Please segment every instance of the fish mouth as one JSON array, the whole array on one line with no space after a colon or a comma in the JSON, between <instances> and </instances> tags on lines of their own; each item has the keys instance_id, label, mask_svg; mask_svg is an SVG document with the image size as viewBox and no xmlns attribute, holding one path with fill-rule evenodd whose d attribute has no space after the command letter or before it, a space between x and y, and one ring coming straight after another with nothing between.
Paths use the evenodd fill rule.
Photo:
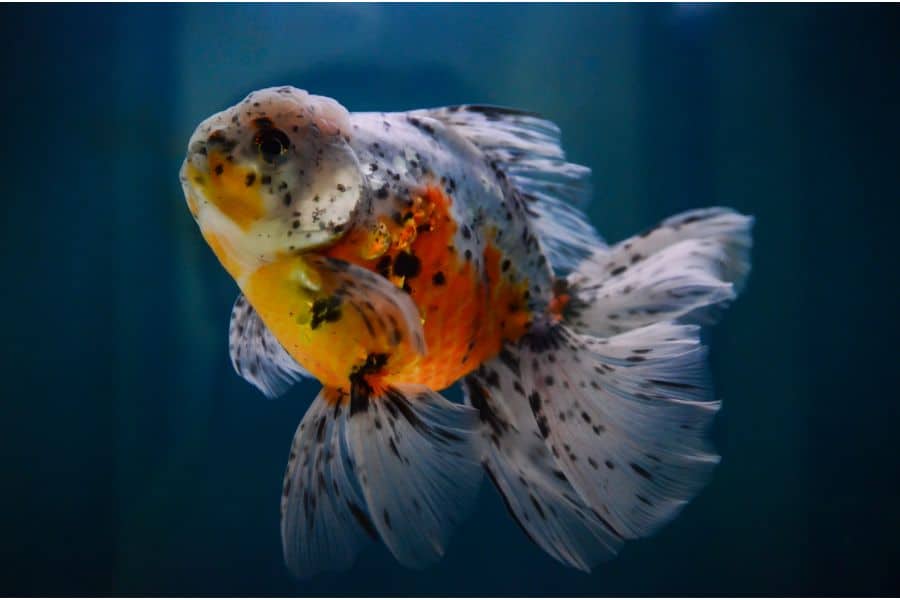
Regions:
<instances>
[{"instance_id":1,"label":"fish mouth","mask_svg":"<svg viewBox=\"0 0 900 600\"><path fill-rule=\"evenodd\" d=\"M209 155L189 155L183 163L180 177L186 203L205 240L225 268L239 283L259 268L292 256L299 256L317 251L335 241L335 234L319 228L308 230L293 226L297 219L286 215L280 207L268 211L262 189L262 178L253 164L241 164L221 158L211 151Z\"/></svg>"}]
</instances>

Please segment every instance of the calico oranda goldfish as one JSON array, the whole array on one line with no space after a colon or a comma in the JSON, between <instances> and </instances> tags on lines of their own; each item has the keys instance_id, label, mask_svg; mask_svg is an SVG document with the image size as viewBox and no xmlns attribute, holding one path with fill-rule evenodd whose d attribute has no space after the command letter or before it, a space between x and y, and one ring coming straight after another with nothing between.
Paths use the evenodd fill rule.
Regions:
<instances>
[{"instance_id":1,"label":"calico oranda goldfish","mask_svg":"<svg viewBox=\"0 0 900 600\"><path fill-rule=\"evenodd\" d=\"M295 432L283 485L281 529L285 562L298 577L350 566L367 537L381 539L402 564L419 568L443 556L451 528L462 520L486 472L528 537L559 562L584 570L616 553L625 540L646 536L673 517L702 486L719 460L705 436L718 407L709 385L698 327L713 321L737 294L748 273L752 219L721 207L679 214L611 247L601 240L579 210L589 199L589 168L566 162L556 125L531 113L486 106L460 106L392 113L350 113L337 102L289 86L255 91L239 103L202 121L190 139L180 176L188 206L207 243L240 289L230 321L229 346L235 371L269 397L281 394L300 377L316 377L323 386ZM465 404L449 402L440 392L459 380Z\"/></svg>"}]
</instances>

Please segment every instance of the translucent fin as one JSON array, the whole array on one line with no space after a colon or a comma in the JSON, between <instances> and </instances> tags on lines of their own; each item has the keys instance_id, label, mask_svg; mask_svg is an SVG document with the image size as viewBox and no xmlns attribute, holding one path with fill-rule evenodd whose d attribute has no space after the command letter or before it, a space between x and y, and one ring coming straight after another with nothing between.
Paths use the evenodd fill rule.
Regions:
<instances>
[{"instance_id":1,"label":"translucent fin","mask_svg":"<svg viewBox=\"0 0 900 600\"><path fill-rule=\"evenodd\" d=\"M585 208L591 199L590 168L567 162L561 145L559 128L553 123L531 113L496 107L465 105L412 112L417 116L434 118L451 127L481 150L490 164L504 173L526 202L534 226L551 263L558 274L567 272L597 249L607 247L579 209Z\"/></svg>"},{"instance_id":2,"label":"translucent fin","mask_svg":"<svg viewBox=\"0 0 900 600\"><path fill-rule=\"evenodd\" d=\"M377 538L364 501L357 487L349 452L345 438L346 414L339 405L329 406L322 391L310 407L295 434L285 475L281 508L281 528L284 557L287 565L296 576L304 578L320 572L342 570L350 567L367 537Z\"/></svg>"},{"instance_id":3,"label":"translucent fin","mask_svg":"<svg viewBox=\"0 0 900 600\"><path fill-rule=\"evenodd\" d=\"M467 404L479 410L481 436L484 440L482 459L484 467L503 498L510 513L532 541L561 563L586 571L599 562L615 555L622 542L621 538L599 519L581 499L556 464L542 438L527 401L521 378L519 358L514 347L506 347L498 359L491 361L466 378L464 384Z\"/></svg>"},{"instance_id":4,"label":"translucent fin","mask_svg":"<svg viewBox=\"0 0 900 600\"><path fill-rule=\"evenodd\" d=\"M530 333L521 343L523 385L541 437L562 471L583 500L623 539L648 535L675 515L703 486L718 460L706 441L706 431L720 404L713 402L704 364L705 351L698 338L698 326L659 323L606 339L575 334L564 325L552 325L546 331Z\"/></svg>"},{"instance_id":5,"label":"translucent fin","mask_svg":"<svg viewBox=\"0 0 900 600\"><path fill-rule=\"evenodd\" d=\"M347 440L373 523L391 552L406 567L424 567L438 560L443 554L452 527L459 523L476 496L481 474L472 438L477 416L471 409L448 401L439 394L419 385L402 385L369 395L370 390L353 387L347 429Z\"/></svg>"},{"instance_id":6,"label":"translucent fin","mask_svg":"<svg viewBox=\"0 0 900 600\"><path fill-rule=\"evenodd\" d=\"M691 211L668 219L652 229L624 241L582 263L568 278L573 297L569 319L579 330L602 336L627 331L660 321L679 318L687 322L711 323L742 288L750 269L749 256L753 219L724 208L711 208Z\"/></svg>"},{"instance_id":7,"label":"translucent fin","mask_svg":"<svg viewBox=\"0 0 900 600\"><path fill-rule=\"evenodd\" d=\"M279 396L285 392L300 378L311 376L287 352L270 332L243 295L239 295L234 303L229 326L229 348L232 364L236 372L270 398Z\"/></svg>"},{"instance_id":8,"label":"translucent fin","mask_svg":"<svg viewBox=\"0 0 900 600\"><path fill-rule=\"evenodd\" d=\"M426 347L420 314L411 297L380 275L361 267L341 260L312 254L307 260L317 271L335 300L350 307L350 315L360 318L359 336L371 336L370 347L376 348L380 347L389 348L408 342L418 354L425 354Z\"/></svg>"}]
</instances>

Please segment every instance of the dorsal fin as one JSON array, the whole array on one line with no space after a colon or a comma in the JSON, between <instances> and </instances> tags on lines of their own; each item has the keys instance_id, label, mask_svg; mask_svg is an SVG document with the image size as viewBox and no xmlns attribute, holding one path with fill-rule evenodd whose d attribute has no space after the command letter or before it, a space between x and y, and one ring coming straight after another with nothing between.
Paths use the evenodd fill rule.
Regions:
<instances>
[{"instance_id":1,"label":"dorsal fin","mask_svg":"<svg viewBox=\"0 0 900 600\"><path fill-rule=\"evenodd\" d=\"M553 123L533 113L492 106L465 105L416 111L412 114L437 119L471 142L484 153L487 160L506 173L513 185L527 201L532 220L552 265L558 274L569 272L583 259L606 246L582 213L591 199L590 168L566 161L560 138L560 129Z\"/></svg>"}]
</instances>

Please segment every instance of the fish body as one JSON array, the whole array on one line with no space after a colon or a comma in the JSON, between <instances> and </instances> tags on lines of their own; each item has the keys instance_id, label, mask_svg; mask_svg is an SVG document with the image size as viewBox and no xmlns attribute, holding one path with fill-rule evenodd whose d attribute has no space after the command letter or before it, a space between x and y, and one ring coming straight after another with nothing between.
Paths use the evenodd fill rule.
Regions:
<instances>
[{"instance_id":1,"label":"fish body","mask_svg":"<svg viewBox=\"0 0 900 600\"><path fill-rule=\"evenodd\" d=\"M491 107L465 106L392 113L349 113L336 102L288 86L254 92L239 104L202 122L191 138L181 176L188 206L208 244L241 289L230 325L230 350L236 371L269 396L281 393L300 376L316 377L324 386L298 429L290 455L282 503L282 536L287 564L300 576L350 565L365 536L380 538L403 564L427 565L442 554L450 528L466 513L483 467L530 538L560 562L583 569L615 553L623 540L643 536L668 519L698 490L718 458L707 448L703 431L717 409L703 375L702 352L694 323L711 321L718 308L732 299L747 274L750 219L726 209L691 211L610 248L597 236L575 205L588 199L588 169L564 161L557 127L533 114ZM467 405L450 404L438 392L462 379Z\"/></svg>"}]
</instances>

